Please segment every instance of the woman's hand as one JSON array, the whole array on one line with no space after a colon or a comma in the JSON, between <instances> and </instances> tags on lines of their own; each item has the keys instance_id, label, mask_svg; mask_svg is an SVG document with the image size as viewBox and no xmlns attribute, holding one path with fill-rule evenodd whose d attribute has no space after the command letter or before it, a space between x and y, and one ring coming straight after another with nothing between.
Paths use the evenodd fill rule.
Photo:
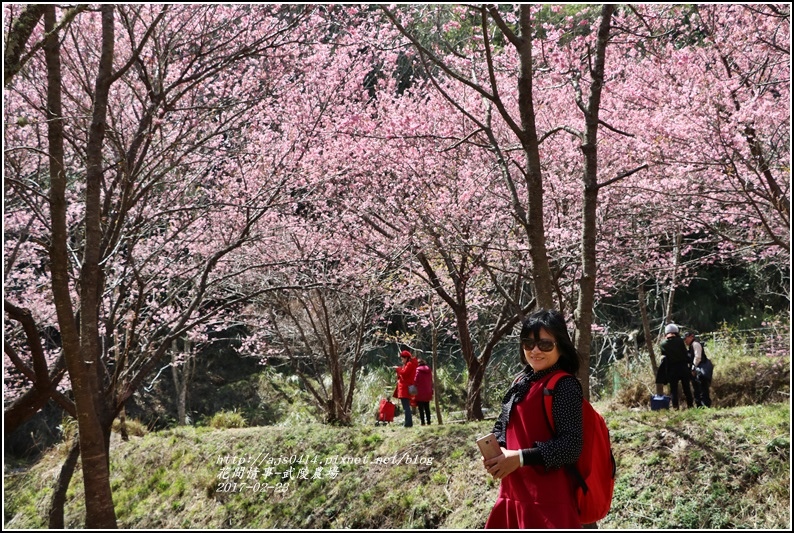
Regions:
<instances>
[{"instance_id":1,"label":"woman's hand","mask_svg":"<svg viewBox=\"0 0 794 533\"><path fill-rule=\"evenodd\" d=\"M488 473L492 475L496 479L500 480L504 478L515 470L520 466L519 450L508 450L502 447L502 454L494 458L487 460L483 459L483 463Z\"/></svg>"}]
</instances>

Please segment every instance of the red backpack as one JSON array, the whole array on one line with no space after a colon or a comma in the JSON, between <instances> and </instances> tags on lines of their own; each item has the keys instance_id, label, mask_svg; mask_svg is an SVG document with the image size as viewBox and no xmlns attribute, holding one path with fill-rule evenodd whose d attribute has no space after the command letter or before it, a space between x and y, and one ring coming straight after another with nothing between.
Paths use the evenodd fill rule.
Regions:
<instances>
[{"instance_id":1,"label":"red backpack","mask_svg":"<svg viewBox=\"0 0 794 533\"><path fill-rule=\"evenodd\" d=\"M576 493L579 517L582 524L591 524L605 517L610 509L613 495L616 472L616 463L612 453L609 432L604 419L587 400L583 398L583 445L580 457L571 471L577 481ZM560 379L571 374L561 371L553 374L544 388L544 402L546 419L553 434L555 433L552 411L552 403L555 386Z\"/></svg>"}]
</instances>

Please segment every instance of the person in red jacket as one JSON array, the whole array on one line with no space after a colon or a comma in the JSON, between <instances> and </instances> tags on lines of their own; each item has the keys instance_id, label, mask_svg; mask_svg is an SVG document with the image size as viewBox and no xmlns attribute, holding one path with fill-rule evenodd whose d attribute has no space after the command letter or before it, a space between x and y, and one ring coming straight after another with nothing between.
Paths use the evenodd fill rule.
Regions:
<instances>
[{"instance_id":1,"label":"person in red jacket","mask_svg":"<svg viewBox=\"0 0 794 533\"><path fill-rule=\"evenodd\" d=\"M394 366L397 374L397 386L395 390L394 396L400 399L405 415L404 427L412 427L412 415L410 402L411 396L409 388L414 383L418 361L409 351L403 350L400 354L403 363L402 366Z\"/></svg>"},{"instance_id":2,"label":"person in red jacket","mask_svg":"<svg viewBox=\"0 0 794 533\"><path fill-rule=\"evenodd\" d=\"M430 409L429 404L433 396L433 387L432 372L430 368L424 360L419 358L415 378L415 384L417 389L416 400L420 416L421 425L430 425L431 421L430 416Z\"/></svg>"}]
</instances>

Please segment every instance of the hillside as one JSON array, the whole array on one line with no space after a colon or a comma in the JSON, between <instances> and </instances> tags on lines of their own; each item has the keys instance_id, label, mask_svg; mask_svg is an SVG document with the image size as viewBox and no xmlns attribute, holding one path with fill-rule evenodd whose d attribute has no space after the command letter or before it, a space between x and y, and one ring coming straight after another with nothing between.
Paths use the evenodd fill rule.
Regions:
<instances>
[{"instance_id":1,"label":"hillside","mask_svg":"<svg viewBox=\"0 0 794 533\"><path fill-rule=\"evenodd\" d=\"M114 438L112 458L112 488L120 527L137 529L264 528L481 528L496 496L497 486L483 471L473 442L475 436L491 429L492 421L412 428L361 426L339 428L313 424L297 427L259 427L235 429L179 428L152 433L123 442ZM790 529L790 407L788 402L714 409L656 412L596 404L609 423L618 470L613 510L599 525L608 529L723 528L746 529ZM4 475L4 529L44 528L52 481L66 450L60 444L29 468L12 469L8 463ZM82 528L81 483L77 474L71 486L66 511L67 528Z\"/></svg>"}]
</instances>

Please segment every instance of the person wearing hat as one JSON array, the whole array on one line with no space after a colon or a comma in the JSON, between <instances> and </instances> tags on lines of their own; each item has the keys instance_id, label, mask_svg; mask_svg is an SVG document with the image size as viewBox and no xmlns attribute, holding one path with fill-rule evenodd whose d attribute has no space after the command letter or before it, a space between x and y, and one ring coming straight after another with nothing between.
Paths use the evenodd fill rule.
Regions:
<instances>
[{"instance_id":1,"label":"person wearing hat","mask_svg":"<svg viewBox=\"0 0 794 533\"><path fill-rule=\"evenodd\" d=\"M711 407L710 388L713 370L713 365L706 355L701 343L697 341L694 331L688 331L684 336L684 341L688 348L688 354L692 369L692 386L694 390L694 394L695 404L699 407Z\"/></svg>"},{"instance_id":2,"label":"person wearing hat","mask_svg":"<svg viewBox=\"0 0 794 533\"><path fill-rule=\"evenodd\" d=\"M668 381L670 385L670 392L672 404L674 408L679 408L679 394L678 385L680 381L688 407L691 408L694 404L693 396L690 384L690 373L688 351L686 344L679 334L679 329L677 325L671 323L665 326L665 338L660 345L660 349L662 356L666 358L667 374Z\"/></svg>"},{"instance_id":3,"label":"person wearing hat","mask_svg":"<svg viewBox=\"0 0 794 533\"><path fill-rule=\"evenodd\" d=\"M409 387L414 384L418 362L416 358L407 350L403 350L400 354L402 361L402 366L394 366L397 374L397 386L394 393L394 397L399 398L401 402L405 416L404 427L412 427L411 395L409 391Z\"/></svg>"}]
</instances>

